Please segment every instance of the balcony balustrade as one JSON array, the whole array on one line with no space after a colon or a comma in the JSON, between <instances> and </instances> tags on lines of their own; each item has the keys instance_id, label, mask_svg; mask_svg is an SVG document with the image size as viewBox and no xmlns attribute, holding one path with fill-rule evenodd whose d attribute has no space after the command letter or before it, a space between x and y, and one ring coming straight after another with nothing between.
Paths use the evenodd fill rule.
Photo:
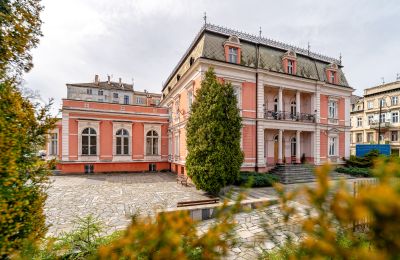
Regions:
<instances>
[{"instance_id":1,"label":"balcony balustrade","mask_svg":"<svg viewBox=\"0 0 400 260\"><path fill-rule=\"evenodd\" d=\"M267 119L279 120L290 121L294 121L305 122L314 123L315 121L315 116L314 114L302 113L295 113L284 111L279 111L277 112L269 110L265 110L264 114L264 118Z\"/></svg>"},{"instance_id":2,"label":"balcony balustrade","mask_svg":"<svg viewBox=\"0 0 400 260\"><path fill-rule=\"evenodd\" d=\"M370 124L370 128L373 129L377 129L379 128L379 124L380 124L380 128L383 129L389 128L393 126L392 125L390 122L371 122Z\"/></svg>"}]
</instances>

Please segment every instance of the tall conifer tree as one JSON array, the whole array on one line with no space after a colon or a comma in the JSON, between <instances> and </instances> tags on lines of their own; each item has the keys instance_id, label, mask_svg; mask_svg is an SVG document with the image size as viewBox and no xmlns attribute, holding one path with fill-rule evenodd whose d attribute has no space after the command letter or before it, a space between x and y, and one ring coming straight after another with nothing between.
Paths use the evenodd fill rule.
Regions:
<instances>
[{"instance_id":1,"label":"tall conifer tree","mask_svg":"<svg viewBox=\"0 0 400 260\"><path fill-rule=\"evenodd\" d=\"M205 78L202 82L201 87L197 92L191 109L191 113L187 125L187 143L188 155L186 160L187 172L198 189L202 189L213 194L217 194L222 187L232 183L239 177L240 169L243 159L243 154L240 147L242 121L237 104L237 98L234 92L234 89L230 83L220 83L217 78L212 67L205 73Z\"/></svg>"}]
</instances>

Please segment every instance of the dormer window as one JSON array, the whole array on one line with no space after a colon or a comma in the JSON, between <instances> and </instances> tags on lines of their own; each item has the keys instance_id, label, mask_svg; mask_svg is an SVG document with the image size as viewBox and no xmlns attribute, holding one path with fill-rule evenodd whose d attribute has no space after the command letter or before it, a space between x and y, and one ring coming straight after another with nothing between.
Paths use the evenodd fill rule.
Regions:
<instances>
[{"instance_id":1,"label":"dormer window","mask_svg":"<svg viewBox=\"0 0 400 260\"><path fill-rule=\"evenodd\" d=\"M338 75L338 71L339 69L337 64L333 63L332 63L328 65L326 69L326 74L327 82L333 84L338 84L339 80Z\"/></svg>"},{"instance_id":2,"label":"dormer window","mask_svg":"<svg viewBox=\"0 0 400 260\"><path fill-rule=\"evenodd\" d=\"M330 75L329 80L330 83L335 84L336 72L334 71L330 71Z\"/></svg>"},{"instance_id":3,"label":"dormer window","mask_svg":"<svg viewBox=\"0 0 400 260\"><path fill-rule=\"evenodd\" d=\"M291 50L289 50L283 55L282 60L283 66L285 73L291 74L294 75L296 74L296 67L297 57L295 52Z\"/></svg>"},{"instance_id":4,"label":"dormer window","mask_svg":"<svg viewBox=\"0 0 400 260\"><path fill-rule=\"evenodd\" d=\"M288 63L287 68L288 74L293 74L293 64L294 66L293 62L294 63L292 60L288 60Z\"/></svg>"},{"instance_id":5,"label":"dormer window","mask_svg":"<svg viewBox=\"0 0 400 260\"><path fill-rule=\"evenodd\" d=\"M241 45L238 37L233 35L232 34L224 43L225 55L226 61L230 63L239 64L241 59Z\"/></svg>"}]
</instances>

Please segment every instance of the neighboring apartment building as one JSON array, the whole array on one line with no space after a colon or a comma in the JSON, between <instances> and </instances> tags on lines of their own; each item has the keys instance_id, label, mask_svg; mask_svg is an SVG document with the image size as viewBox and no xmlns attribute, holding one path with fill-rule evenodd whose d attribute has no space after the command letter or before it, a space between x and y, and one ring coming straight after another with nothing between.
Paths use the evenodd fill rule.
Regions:
<instances>
[{"instance_id":1,"label":"neighboring apartment building","mask_svg":"<svg viewBox=\"0 0 400 260\"><path fill-rule=\"evenodd\" d=\"M59 169L64 173L105 172L128 172L169 169L167 140L168 122L168 109L157 106L162 94L134 91L133 86L122 82L111 82L109 77L107 81L100 82L97 74L93 83L68 84L67 99L62 99L62 119L57 123L57 127L50 133L47 149L47 159L56 158L60 160Z\"/></svg>"},{"instance_id":2,"label":"neighboring apartment building","mask_svg":"<svg viewBox=\"0 0 400 260\"><path fill-rule=\"evenodd\" d=\"M191 104L195 100L196 92L200 87L203 76L209 67L213 67L220 80L231 83L235 87L241 115L243 119L242 140L241 144L245 156L242 170L266 171L273 165L280 163L299 163L302 157L312 164L321 164L325 162L341 163L343 157L348 157L350 149L350 99L353 89L348 85L339 60L320 55L306 50L264 38L209 24L205 24L195 38L168 78L163 88L161 105L169 109L168 152L172 170L180 173L185 172L185 159L187 155L185 126L189 116Z\"/></svg>"},{"instance_id":3,"label":"neighboring apartment building","mask_svg":"<svg viewBox=\"0 0 400 260\"><path fill-rule=\"evenodd\" d=\"M397 81L368 88L364 90L364 97L353 100L351 115L351 123L352 127L351 132L352 136L351 141L351 153L355 155L355 144L378 144L378 137L381 144L391 144L391 150L392 154L399 154L400 145L399 138L399 133L400 121L399 123L400 104L399 100L400 96L400 78ZM380 137L379 134L379 127L380 129Z\"/></svg>"}]
</instances>

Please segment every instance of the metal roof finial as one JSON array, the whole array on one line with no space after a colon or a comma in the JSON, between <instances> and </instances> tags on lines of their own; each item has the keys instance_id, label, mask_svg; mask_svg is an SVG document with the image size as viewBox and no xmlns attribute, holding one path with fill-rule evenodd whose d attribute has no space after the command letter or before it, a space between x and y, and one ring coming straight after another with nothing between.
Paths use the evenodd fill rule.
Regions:
<instances>
[{"instance_id":1,"label":"metal roof finial","mask_svg":"<svg viewBox=\"0 0 400 260\"><path fill-rule=\"evenodd\" d=\"M259 30L259 36L261 39L262 35L262 29L260 25Z\"/></svg>"},{"instance_id":2,"label":"metal roof finial","mask_svg":"<svg viewBox=\"0 0 400 260\"><path fill-rule=\"evenodd\" d=\"M397 73L396 76L396 81L400 81L400 73Z\"/></svg>"},{"instance_id":3,"label":"metal roof finial","mask_svg":"<svg viewBox=\"0 0 400 260\"><path fill-rule=\"evenodd\" d=\"M342 54L340 52L339 59L339 65L343 64L342 63Z\"/></svg>"},{"instance_id":4,"label":"metal roof finial","mask_svg":"<svg viewBox=\"0 0 400 260\"><path fill-rule=\"evenodd\" d=\"M310 46L311 48L310 43L308 40L307 51L309 57L310 53Z\"/></svg>"},{"instance_id":5,"label":"metal roof finial","mask_svg":"<svg viewBox=\"0 0 400 260\"><path fill-rule=\"evenodd\" d=\"M385 83L384 77L380 78L382 79L382 85L386 84Z\"/></svg>"},{"instance_id":6,"label":"metal roof finial","mask_svg":"<svg viewBox=\"0 0 400 260\"><path fill-rule=\"evenodd\" d=\"M207 15L205 11L204 13L204 16L203 17L205 26L207 23Z\"/></svg>"}]
</instances>

